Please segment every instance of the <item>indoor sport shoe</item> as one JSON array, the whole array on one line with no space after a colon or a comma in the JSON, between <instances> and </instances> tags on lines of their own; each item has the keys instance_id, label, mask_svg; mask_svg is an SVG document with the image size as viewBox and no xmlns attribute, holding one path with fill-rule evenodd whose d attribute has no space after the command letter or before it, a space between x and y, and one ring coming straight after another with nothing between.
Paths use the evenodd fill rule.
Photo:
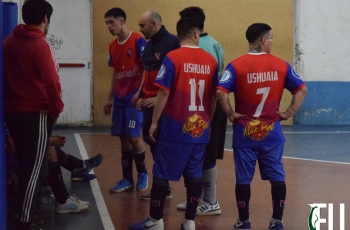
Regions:
<instances>
[{"instance_id":1,"label":"indoor sport shoe","mask_svg":"<svg viewBox=\"0 0 350 230\"><path fill-rule=\"evenodd\" d=\"M112 193L117 193L125 191L133 190L135 188L134 183L127 180L128 179L123 178L121 181L117 182L117 184L109 190Z\"/></svg>"},{"instance_id":2,"label":"indoor sport shoe","mask_svg":"<svg viewBox=\"0 0 350 230\"><path fill-rule=\"evenodd\" d=\"M64 204L61 204L57 203L56 208L56 212L59 213L73 213L82 211L88 209L88 204L87 206L86 202L78 202L81 201L74 196L70 195L67 200Z\"/></svg>"},{"instance_id":3,"label":"indoor sport shoe","mask_svg":"<svg viewBox=\"0 0 350 230\"><path fill-rule=\"evenodd\" d=\"M128 226L130 230L145 230L143 229L152 230L164 230L164 224L163 219L161 219L157 221L152 220L149 216L146 220L136 223L131 224Z\"/></svg>"},{"instance_id":4,"label":"indoor sport shoe","mask_svg":"<svg viewBox=\"0 0 350 230\"><path fill-rule=\"evenodd\" d=\"M272 218L269 225L269 229L278 230L283 230L284 228L283 221L281 220L277 220Z\"/></svg>"},{"instance_id":5,"label":"indoor sport shoe","mask_svg":"<svg viewBox=\"0 0 350 230\"><path fill-rule=\"evenodd\" d=\"M190 220L184 219L184 220L181 225L181 230L195 230L195 222L194 220Z\"/></svg>"},{"instance_id":6,"label":"indoor sport shoe","mask_svg":"<svg viewBox=\"0 0 350 230\"><path fill-rule=\"evenodd\" d=\"M96 167L100 165L103 159L103 155L101 154L97 154L97 155L89 159L85 160L86 168L85 167L84 171L89 172L91 171L91 169Z\"/></svg>"},{"instance_id":7,"label":"indoor sport shoe","mask_svg":"<svg viewBox=\"0 0 350 230\"><path fill-rule=\"evenodd\" d=\"M78 198L75 194L71 194L70 197L72 199L77 202L85 205L90 206L90 202L86 201L83 201Z\"/></svg>"},{"instance_id":8,"label":"indoor sport shoe","mask_svg":"<svg viewBox=\"0 0 350 230\"><path fill-rule=\"evenodd\" d=\"M182 210L186 210L187 205L187 201L184 202L177 205L177 209Z\"/></svg>"},{"instance_id":9,"label":"indoor sport shoe","mask_svg":"<svg viewBox=\"0 0 350 230\"><path fill-rule=\"evenodd\" d=\"M218 202L217 200L215 204L212 204L207 201L203 199L201 199L201 201L197 208L196 215L216 215L221 214L221 210Z\"/></svg>"},{"instance_id":10,"label":"indoor sport shoe","mask_svg":"<svg viewBox=\"0 0 350 230\"><path fill-rule=\"evenodd\" d=\"M138 173L138 178L136 186L136 190L139 191L143 191L147 189L148 185L148 174L146 173L140 173L139 175Z\"/></svg>"},{"instance_id":11,"label":"indoor sport shoe","mask_svg":"<svg viewBox=\"0 0 350 230\"><path fill-rule=\"evenodd\" d=\"M148 194L143 194L141 197L142 200L150 200L151 196L151 193L146 193ZM171 190L170 187L166 196L166 199L171 199L173 197L171 193Z\"/></svg>"},{"instance_id":12,"label":"indoor sport shoe","mask_svg":"<svg viewBox=\"0 0 350 230\"><path fill-rule=\"evenodd\" d=\"M250 230L251 228L251 224L249 220L246 220L242 221L238 219L236 224L234 226L234 230Z\"/></svg>"},{"instance_id":13,"label":"indoor sport shoe","mask_svg":"<svg viewBox=\"0 0 350 230\"><path fill-rule=\"evenodd\" d=\"M94 174L89 174L87 171L81 170L74 172L71 174L71 181L75 181L79 182L77 181L86 182L92 180L96 178L96 175Z\"/></svg>"}]
</instances>

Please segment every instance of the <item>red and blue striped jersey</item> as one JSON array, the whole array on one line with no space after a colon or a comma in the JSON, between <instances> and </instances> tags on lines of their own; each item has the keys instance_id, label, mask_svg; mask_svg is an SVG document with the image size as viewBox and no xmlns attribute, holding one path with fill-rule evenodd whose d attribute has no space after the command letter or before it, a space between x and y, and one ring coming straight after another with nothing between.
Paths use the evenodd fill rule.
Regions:
<instances>
[{"instance_id":1,"label":"red and blue striped jersey","mask_svg":"<svg viewBox=\"0 0 350 230\"><path fill-rule=\"evenodd\" d=\"M140 87L142 81L143 73L144 69L142 61L142 53L144 49L146 42L144 38L139 34L131 32L129 37L123 43L119 43L119 38L115 39L109 46L109 61L108 63L110 67L114 67L115 73L115 78L114 92L116 96L117 101L113 101L117 105L131 105L131 99Z\"/></svg>"},{"instance_id":2,"label":"red and blue striped jersey","mask_svg":"<svg viewBox=\"0 0 350 230\"><path fill-rule=\"evenodd\" d=\"M279 108L282 95L285 88L293 94L300 90L305 84L287 62L270 54L265 53L255 54L249 53L235 60L228 64L217 88L229 93L234 91L235 105L235 111L247 116L236 119L234 125L233 146L238 147L245 147L269 145L286 142L282 133L279 116L276 112Z\"/></svg>"},{"instance_id":3,"label":"red and blue striped jersey","mask_svg":"<svg viewBox=\"0 0 350 230\"><path fill-rule=\"evenodd\" d=\"M176 142L191 143L207 143L209 139L211 114L211 106L212 98L215 94L215 90L218 80L218 66L215 59L209 53L198 47L184 46L168 53L164 59L160 70L155 81L155 85L170 92L169 97L162 114L162 122L159 140L164 140Z\"/></svg>"}]
</instances>

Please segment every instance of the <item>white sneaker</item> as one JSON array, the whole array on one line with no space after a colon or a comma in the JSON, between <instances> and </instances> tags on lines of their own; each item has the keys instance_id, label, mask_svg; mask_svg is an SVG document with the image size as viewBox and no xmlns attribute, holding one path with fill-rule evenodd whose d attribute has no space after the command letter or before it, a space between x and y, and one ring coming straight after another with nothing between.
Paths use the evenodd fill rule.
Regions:
<instances>
[{"instance_id":1,"label":"white sneaker","mask_svg":"<svg viewBox=\"0 0 350 230\"><path fill-rule=\"evenodd\" d=\"M197 215L216 215L221 214L221 210L218 202L217 200L215 204L210 204L208 201L201 199L201 201L197 208L196 216Z\"/></svg>"},{"instance_id":2,"label":"white sneaker","mask_svg":"<svg viewBox=\"0 0 350 230\"><path fill-rule=\"evenodd\" d=\"M139 230L143 229L156 230L164 230L164 223L163 219L161 219L157 221L153 220L149 217L148 218L140 222L135 223L128 225L129 229L132 230Z\"/></svg>"},{"instance_id":3,"label":"white sneaker","mask_svg":"<svg viewBox=\"0 0 350 230\"><path fill-rule=\"evenodd\" d=\"M181 225L181 230L195 230L195 222L194 220L190 220L184 219Z\"/></svg>"},{"instance_id":4,"label":"white sneaker","mask_svg":"<svg viewBox=\"0 0 350 230\"><path fill-rule=\"evenodd\" d=\"M78 203L84 204L88 206L90 206L90 202L86 201L83 201L78 198L75 194L71 194L70 197L76 201Z\"/></svg>"},{"instance_id":5,"label":"white sneaker","mask_svg":"<svg viewBox=\"0 0 350 230\"><path fill-rule=\"evenodd\" d=\"M59 213L72 213L79 212L85 210L86 210L89 208L85 201L84 203L80 202L79 202L80 200L74 195L70 195L67 200L64 204L61 204L57 203L56 208L56 212Z\"/></svg>"},{"instance_id":6,"label":"white sneaker","mask_svg":"<svg viewBox=\"0 0 350 230\"><path fill-rule=\"evenodd\" d=\"M177 209L182 210L186 210L187 205L187 201L184 202L177 205Z\"/></svg>"}]
</instances>

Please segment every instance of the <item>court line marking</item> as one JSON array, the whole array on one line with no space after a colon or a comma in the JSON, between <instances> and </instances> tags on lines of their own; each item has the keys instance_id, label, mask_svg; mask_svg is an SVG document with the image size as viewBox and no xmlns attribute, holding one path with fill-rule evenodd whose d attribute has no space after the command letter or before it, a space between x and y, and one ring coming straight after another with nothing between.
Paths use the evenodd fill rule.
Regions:
<instances>
[{"instance_id":1,"label":"court line marking","mask_svg":"<svg viewBox=\"0 0 350 230\"><path fill-rule=\"evenodd\" d=\"M95 180L90 181L91 188L94 196L99 213L105 230L115 230L115 228L112 222L103 197L98 183L96 178ZM74 136L76 140L82 159L88 159L87 151L86 150L80 135L79 133L74 133ZM92 169L91 171L93 173L94 173Z\"/></svg>"},{"instance_id":2,"label":"court line marking","mask_svg":"<svg viewBox=\"0 0 350 230\"><path fill-rule=\"evenodd\" d=\"M290 159L300 160L307 161L317 162L324 163L330 163L337 164L350 165L350 163L346 162L329 161L323 160L312 159L304 158L293 157L283 156L283 158ZM232 152L234 150L232 149L226 149L226 148L223 150Z\"/></svg>"},{"instance_id":3,"label":"court line marking","mask_svg":"<svg viewBox=\"0 0 350 230\"><path fill-rule=\"evenodd\" d=\"M284 131L281 133L290 134L333 134L331 133L338 134L349 134L350 132L350 131ZM86 133L80 132L79 134L109 134L111 133ZM228 132L225 133L227 134L231 134L234 132L230 131Z\"/></svg>"}]
</instances>

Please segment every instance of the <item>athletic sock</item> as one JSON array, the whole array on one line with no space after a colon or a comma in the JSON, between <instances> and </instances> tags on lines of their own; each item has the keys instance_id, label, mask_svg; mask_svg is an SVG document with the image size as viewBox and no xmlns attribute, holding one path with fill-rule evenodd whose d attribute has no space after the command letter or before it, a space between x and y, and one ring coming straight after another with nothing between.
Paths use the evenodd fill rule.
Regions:
<instances>
[{"instance_id":1,"label":"athletic sock","mask_svg":"<svg viewBox=\"0 0 350 230\"><path fill-rule=\"evenodd\" d=\"M215 204L217 200L216 193L217 173L217 167L215 166L209 169L206 169L202 171L202 198L212 204Z\"/></svg>"},{"instance_id":2,"label":"athletic sock","mask_svg":"<svg viewBox=\"0 0 350 230\"><path fill-rule=\"evenodd\" d=\"M64 183L60 166L58 162L53 162L55 163L49 163L49 179L48 181L56 200L59 204L64 204L68 198L69 196L68 191L67 193L66 187Z\"/></svg>"},{"instance_id":3,"label":"athletic sock","mask_svg":"<svg viewBox=\"0 0 350 230\"><path fill-rule=\"evenodd\" d=\"M121 160L122 166L123 178L127 179L128 181L133 182L133 165L132 167L133 161L133 151L131 150L127 150L129 151L122 151L122 155Z\"/></svg>"},{"instance_id":4,"label":"athletic sock","mask_svg":"<svg viewBox=\"0 0 350 230\"><path fill-rule=\"evenodd\" d=\"M271 184L271 190L273 205L273 213L272 218L276 219L277 220L282 220L284 208L285 207L286 189L286 185L284 181L272 181Z\"/></svg>"},{"instance_id":5,"label":"athletic sock","mask_svg":"<svg viewBox=\"0 0 350 230\"><path fill-rule=\"evenodd\" d=\"M249 202L251 195L251 193L250 184L238 184L237 182L235 189L236 199L239 216L239 218L241 221L245 220L249 220Z\"/></svg>"},{"instance_id":6,"label":"athletic sock","mask_svg":"<svg viewBox=\"0 0 350 230\"><path fill-rule=\"evenodd\" d=\"M185 217L188 220L194 220L199 202L202 190L202 178L190 178L186 180L186 185L185 183L186 188L187 198L187 203Z\"/></svg>"},{"instance_id":7,"label":"athletic sock","mask_svg":"<svg viewBox=\"0 0 350 230\"><path fill-rule=\"evenodd\" d=\"M133 154L135 162L136 168L138 173L147 173L147 171L145 165L145 149L144 149L139 153L137 153L133 152Z\"/></svg>"},{"instance_id":8,"label":"athletic sock","mask_svg":"<svg viewBox=\"0 0 350 230\"><path fill-rule=\"evenodd\" d=\"M57 153L58 161L61 166L71 172L74 172L74 170L85 167L83 165L83 160L81 160L69 154L64 152L60 147L55 147L55 149Z\"/></svg>"},{"instance_id":9,"label":"athletic sock","mask_svg":"<svg viewBox=\"0 0 350 230\"><path fill-rule=\"evenodd\" d=\"M150 217L156 220L160 220L163 216L164 204L169 187L168 181L158 178L154 177L153 180L151 192L150 207Z\"/></svg>"}]
</instances>

